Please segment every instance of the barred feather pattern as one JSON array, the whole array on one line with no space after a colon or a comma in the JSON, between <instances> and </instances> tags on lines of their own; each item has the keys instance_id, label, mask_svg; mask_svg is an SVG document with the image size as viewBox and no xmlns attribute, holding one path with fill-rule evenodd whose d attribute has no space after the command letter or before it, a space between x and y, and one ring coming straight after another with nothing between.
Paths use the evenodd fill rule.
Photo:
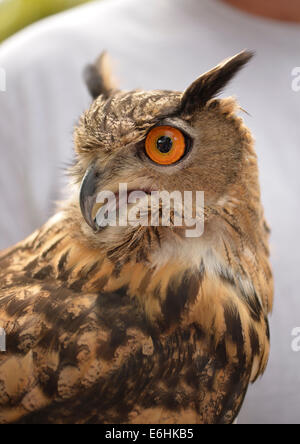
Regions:
<instances>
[{"instance_id":1,"label":"barred feather pattern","mask_svg":"<svg viewBox=\"0 0 300 444\"><path fill-rule=\"evenodd\" d=\"M234 256L228 245L224 242L224 262L217 260L219 253L210 250L202 256L199 267L185 265L175 260L158 269L151 268L148 263L134 260L121 266L96 250L88 249L69 234L73 231L65 229L73 223L63 215L58 215L39 231L22 243L1 255L0 324L7 333L7 353L0 355L0 423L232 423L238 413L249 383L262 373L267 363L269 344L267 313L260 290L242 268L241 260L239 275L233 270ZM261 276L261 286L271 281L270 273L266 267ZM254 270L263 264L255 263Z\"/></svg>"}]
</instances>

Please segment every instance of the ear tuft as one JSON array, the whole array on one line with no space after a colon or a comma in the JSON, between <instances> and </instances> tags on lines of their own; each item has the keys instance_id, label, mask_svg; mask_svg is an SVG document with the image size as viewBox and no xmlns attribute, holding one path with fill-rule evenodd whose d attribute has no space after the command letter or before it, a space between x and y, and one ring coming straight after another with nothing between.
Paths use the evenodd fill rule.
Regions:
<instances>
[{"instance_id":1,"label":"ear tuft","mask_svg":"<svg viewBox=\"0 0 300 444\"><path fill-rule=\"evenodd\" d=\"M194 113L198 109L206 105L208 101L216 96L241 69L245 65L249 62L249 60L253 57L254 53L249 51L243 51L235 56L224 61L216 67L204 74L193 83L185 92L182 99L181 109L184 113L189 115Z\"/></svg>"},{"instance_id":2,"label":"ear tuft","mask_svg":"<svg viewBox=\"0 0 300 444\"><path fill-rule=\"evenodd\" d=\"M111 61L109 56L107 52L103 52L97 60L95 64L87 66L84 72L84 78L89 91L93 99L95 99L99 96L102 95L108 98L112 93L113 91L117 90L117 83L114 79L112 75L111 65Z\"/></svg>"}]
</instances>

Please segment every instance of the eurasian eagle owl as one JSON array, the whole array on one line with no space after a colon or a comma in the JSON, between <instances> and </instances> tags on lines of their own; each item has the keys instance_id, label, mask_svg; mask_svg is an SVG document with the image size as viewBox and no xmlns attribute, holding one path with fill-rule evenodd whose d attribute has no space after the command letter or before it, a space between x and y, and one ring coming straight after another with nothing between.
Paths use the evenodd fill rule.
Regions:
<instances>
[{"instance_id":1,"label":"eurasian eagle owl","mask_svg":"<svg viewBox=\"0 0 300 444\"><path fill-rule=\"evenodd\" d=\"M184 93L167 91L143 91L123 92L115 87L108 74L105 54L86 71L87 84L95 100L81 118L75 133L76 160L72 170L72 196L46 225L24 241L0 255L0 326L6 333L6 352L0 352L0 423L187 423L232 423L236 418L248 387L265 370L269 352L269 332L267 316L272 307L273 285L268 246L269 231L264 219L260 196L257 161L251 134L237 115L239 108L233 98L217 99L216 95L251 58L250 52L244 52L224 62L195 81ZM119 184L126 184L128 192L142 191L148 200L156 192L204 192L203 218L204 230L199 237L186 237L186 225L174 225L175 211L171 212L170 226L116 224L102 226L96 216L102 208L97 197L103 189L119 197Z\"/></svg>"}]
</instances>

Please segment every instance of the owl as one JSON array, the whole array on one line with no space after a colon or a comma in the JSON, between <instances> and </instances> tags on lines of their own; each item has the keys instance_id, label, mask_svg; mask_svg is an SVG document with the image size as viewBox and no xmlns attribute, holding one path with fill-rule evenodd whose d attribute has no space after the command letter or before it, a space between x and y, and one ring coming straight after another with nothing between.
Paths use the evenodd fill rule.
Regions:
<instances>
[{"instance_id":1,"label":"owl","mask_svg":"<svg viewBox=\"0 0 300 444\"><path fill-rule=\"evenodd\" d=\"M0 325L6 336L6 352L0 352L0 423L39 424L232 424L238 415L248 388L265 371L269 353L269 337L268 314L272 309L273 283L269 259L269 229L265 221L260 195L257 159L251 134L238 115L240 109L234 98L217 98L218 94L250 59L253 53L245 51L222 63L196 80L184 93L169 91L120 91L113 81L105 53L85 71L86 81L94 101L80 119L74 134L75 160L70 172L70 197L60 205L56 214L42 227L22 242L0 254ZM125 207L120 204L120 184L126 184L128 203L130 193L142 192L144 197L141 201L148 211L148 220L154 211L161 222L164 206L162 200L154 210L150 203L153 193L165 192L169 193L202 192L204 196L201 214L203 227L199 236L187 236L187 223L175 224L176 211L170 206L170 224L101 224L101 213L104 203L99 200L99 193L106 191L116 198L115 215L137 208L133 203ZM193 216L199 210L192 201Z\"/></svg>"}]
</instances>

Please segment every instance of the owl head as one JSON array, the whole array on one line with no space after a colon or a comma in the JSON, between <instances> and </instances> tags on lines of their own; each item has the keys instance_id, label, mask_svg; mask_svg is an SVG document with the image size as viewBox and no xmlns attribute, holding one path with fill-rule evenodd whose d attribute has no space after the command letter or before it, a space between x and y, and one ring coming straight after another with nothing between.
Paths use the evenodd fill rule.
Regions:
<instances>
[{"instance_id":1,"label":"owl head","mask_svg":"<svg viewBox=\"0 0 300 444\"><path fill-rule=\"evenodd\" d=\"M252 58L252 53L245 51L223 62L197 79L184 93L164 90L147 91L137 90L128 92L119 90L112 80L107 55L103 53L96 64L88 67L85 73L87 85L94 100L91 106L83 115L75 132L76 164L72 173L79 188L73 207L76 211L81 230L93 245L107 248L111 255L127 254L144 246L142 250L160 247L162 242L187 242L183 235L183 227L119 226L107 226L104 230L96 223L97 197L102 190L107 190L119 198L119 184L126 184L128 192L143 191L148 197L154 192L168 191L167 193L193 191L205 192L204 210L206 227L203 236L208 238L218 230L222 230L222 221L215 218L217 211L228 205L240 212L247 206L254 215L258 210L259 194L256 158L250 133L236 113L239 109L234 99L216 99L217 95L237 73Z\"/></svg>"}]
</instances>

